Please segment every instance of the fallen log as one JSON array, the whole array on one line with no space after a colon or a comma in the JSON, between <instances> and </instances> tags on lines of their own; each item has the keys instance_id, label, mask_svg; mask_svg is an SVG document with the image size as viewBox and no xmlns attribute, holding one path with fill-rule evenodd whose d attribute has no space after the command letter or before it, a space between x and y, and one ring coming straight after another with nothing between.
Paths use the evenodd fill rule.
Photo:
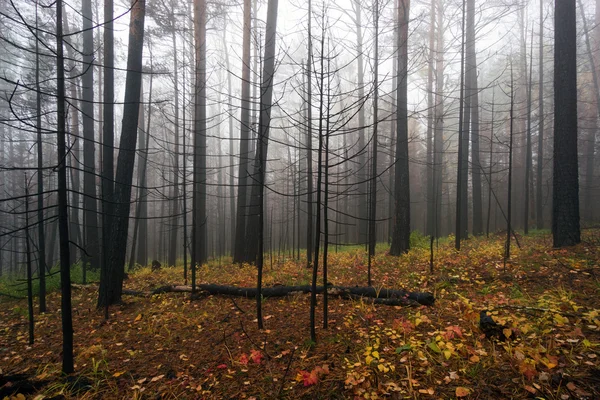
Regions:
<instances>
[{"instance_id":1,"label":"fallen log","mask_svg":"<svg viewBox=\"0 0 600 400\"><path fill-rule=\"evenodd\" d=\"M327 289L329 295L338 297L349 298L359 298L364 297L374 299L374 303L389 305L421 305L432 306L435 301L433 294L428 292L408 292L403 290L367 287L361 287L329 286ZM196 286L199 295L225 295L252 298L256 297L257 289L250 287L241 287L211 284L201 284ZM298 286L280 286L266 287L262 289L262 296L266 298L271 297L282 297L297 293L311 293L311 285L300 285ZM157 288L151 291L151 294L159 294L173 292L192 292L191 286L171 285ZM324 289L322 285L317 288L317 294L322 294ZM138 292L134 293L128 292L123 294L140 295Z\"/></svg>"}]
</instances>

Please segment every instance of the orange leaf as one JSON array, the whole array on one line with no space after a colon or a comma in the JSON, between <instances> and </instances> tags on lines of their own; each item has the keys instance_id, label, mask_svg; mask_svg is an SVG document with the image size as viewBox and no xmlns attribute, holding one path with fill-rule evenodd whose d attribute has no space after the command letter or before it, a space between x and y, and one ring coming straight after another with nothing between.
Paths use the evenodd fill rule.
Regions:
<instances>
[{"instance_id":1,"label":"orange leaf","mask_svg":"<svg viewBox=\"0 0 600 400\"><path fill-rule=\"evenodd\" d=\"M457 387L455 393L457 397L465 397L469 395L470 394L470 390L468 388L462 387Z\"/></svg>"}]
</instances>

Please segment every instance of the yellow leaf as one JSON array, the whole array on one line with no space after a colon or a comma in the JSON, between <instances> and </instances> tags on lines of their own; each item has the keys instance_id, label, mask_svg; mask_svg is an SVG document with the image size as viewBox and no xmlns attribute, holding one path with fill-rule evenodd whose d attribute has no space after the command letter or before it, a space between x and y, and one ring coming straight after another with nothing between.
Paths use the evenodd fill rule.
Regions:
<instances>
[{"instance_id":1,"label":"yellow leaf","mask_svg":"<svg viewBox=\"0 0 600 400\"><path fill-rule=\"evenodd\" d=\"M165 376L163 375L159 375L154 377L151 379L151 382L155 382L163 378Z\"/></svg>"},{"instance_id":2,"label":"yellow leaf","mask_svg":"<svg viewBox=\"0 0 600 400\"><path fill-rule=\"evenodd\" d=\"M474 355L469 358L469 362L476 363L480 361L480 358L476 355Z\"/></svg>"},{"instance_id":3,"label":"yellow leaf","mask_svg":"<svg viewBox=\"0 0 600 400\"><path fill-rule=\"evenodd\" d=\"M443 353L446 359L449 359L451 357L452 353L450 350L444 350Z\"/></svg>"},{"instance_id":4,"label":"yellow leaf","mask_svg":"<svg viewBox=\"0 0 600 400\"><path fill-rule=\"evenodd\" d=\"M118 377L124 374L127 371L123 371L121 372L116 372L111 376L115 377Z\"/></svg>"},{"instance_id":5,"label":"yellow leaf","mask_svg":"<svg viewBox=\"0 0 600 400\"><path fill-rule=\"evenodd\" d=\"M382 372L387 373L389 370L389 368L383 364L378 364L378 366L377 366L380 372Z\"/></svg>"},{"instance_id":6,"label":"yellow leaf","mask_svg":"<svg viewBox=\"0 0 600 400\"><path fill-rule=\"evenodd\" d=\"M142 317L142 314L138 314L136 318L135 317L134 322L140 321Z\"/></svg>"},{"instance_id":7,"label":"yellow leaf","mask_svg":"<svg viewBox=\"0 0 600 400\"><path fill-rule=\"evenodd\" d=\"M369 365L370 365L370 363L375 359L372 356L368 355L367 356L365 359L366 364Z\"/></svg>"},{"instance_id":8,"label":"yellow leaf","mask_svg":"<svg viewBox=\"0 0 600 400\"><path fill-rule=\"evenodd\" d=\"M510 338L512 334L512 329L508 328L504 328L506 329L503 329L503 333L506 338Z\"/></svg>"},{"instance_id":9,"label":"yellow leaf","mask_svg":"<svg viewBox=\"0 0 600 400\"><path fill-rule=\"evenodd\" d=\"M377 352L379 351L373 351L372 354L373 357L377 359L381 358L380 357L379 353Z\"/></svg>"},{"instance_id":10,"label":"yellow leaf","mask_svg":"<svg viewBox=\"0 0 600 400\"><path fill-rule=\"evenodd\" d=\"M470 394L470 390L468 388L462 387L457 387L455 393L457 397L465 397L469 395Z\"/></svg>"}]
</instances>

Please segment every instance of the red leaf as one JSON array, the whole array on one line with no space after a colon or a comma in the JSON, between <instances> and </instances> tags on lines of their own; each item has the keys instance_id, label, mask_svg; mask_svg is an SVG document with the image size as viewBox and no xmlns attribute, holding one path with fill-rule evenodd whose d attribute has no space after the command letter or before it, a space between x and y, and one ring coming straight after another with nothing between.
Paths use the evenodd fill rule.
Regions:
<instances>
[{"instance_id":1,"label":"red leaf","mask_svg":"<svg viewBox=\"0 0 600 400\"><path fill-rule=\"evenodd\" d=\"M216 367L219 369L226 369L227 367L227 365L225 364L221 364Z\"/></svg>"},{"instance_id":2,"label":"red leaf","mask_svg":"<svg viewBox=\"0 0 600 400\"><path fill-rule=\"evenodd\" d=\"M310 386L315 384L318 383L318 377L317 373L314 369L312 372L303 371L299 371L299 374L301 374L303 381L304 386Z\"/></svg>"},{"instance_id":3,"label":"red leaf","mask_svg":"<svg viewBox=\"0 0 600 400\"><path fill-rule=\"evenodd\" d=\"M259 364L260 364L263 357L263 356L260 350L251 350L251 354L250 358L252 359L254 363Z\"/></svg>"},{"instance_id":4,"label":"red leaf","mask_svg":"<svg viewBox=\"0 0 600 400\"><path fill-rule=\"evenodd\" d=\"M244 365L247 365L249 361L249 360L246 354L244 352L240 357L239 362Z\"/></svg>"}]
</instances>

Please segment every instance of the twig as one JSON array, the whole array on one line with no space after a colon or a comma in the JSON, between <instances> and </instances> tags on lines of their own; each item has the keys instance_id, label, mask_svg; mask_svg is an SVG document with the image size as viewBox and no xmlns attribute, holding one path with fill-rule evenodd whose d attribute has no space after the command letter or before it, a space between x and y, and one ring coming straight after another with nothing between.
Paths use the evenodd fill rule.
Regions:
<instances>
[{"instance_id":1,"label":"twig","mask_svg":"<svg viewBox=\"0 0 600 400\"><path fill-rule=\"evenodd\" d=\"M237 303L235 302L234 298L230 297L230 299L235 307L242 313L244 314L246 313L243 309L239 307Z\"/></svg>"},{"instance_id":2,"label":"twig","mask_svg":"<svg viewBox=\"0 0 600 400\"><path fill-rule=\"evenodd\" d=\"M280 388L277 395L278 399L280 397L282 392L284 388L286 378L289 372L290 368L293 358L296 348L294 347L290 355L286 369L282 378L282 380Z\"/></svg>"},{"instance_id":3,"label":"twig","mask_svg":"<svg viewBox=\"0 0 600 400\"><path fill-rule=\"evenodd\" d=\"M24 297L20 297L4 293L1 293L0 291L0 296L4 296L10 298L18 300L20 300L24 299Z\"/></svg>"}]
</instances>

